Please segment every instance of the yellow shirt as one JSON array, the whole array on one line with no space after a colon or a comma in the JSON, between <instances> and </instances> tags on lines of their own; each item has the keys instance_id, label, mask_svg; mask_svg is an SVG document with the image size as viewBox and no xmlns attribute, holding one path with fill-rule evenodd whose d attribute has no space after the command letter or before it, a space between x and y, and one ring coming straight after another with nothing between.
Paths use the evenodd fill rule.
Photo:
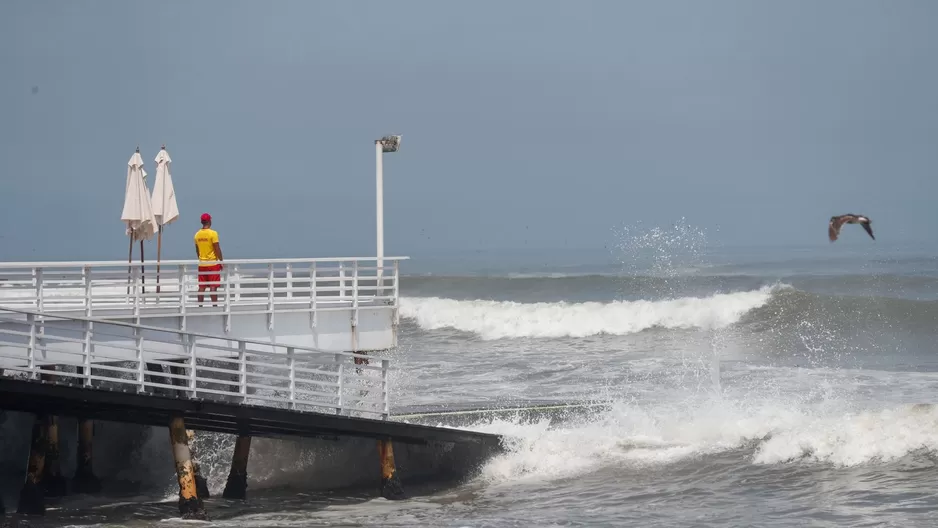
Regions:
<instances>
[{"instance_id":1,"label":"yellow shirt","mask_svg":"<svg viewBox=\"0 0 938 528\"><path fill-rule=\"evenodd\" d=\"M208 228L202 228L195 234L194 238L198 251L200 261L217 261L217 256L214 249L214 244L219 242L218 232Z\"/></svg>"}]
</instances>

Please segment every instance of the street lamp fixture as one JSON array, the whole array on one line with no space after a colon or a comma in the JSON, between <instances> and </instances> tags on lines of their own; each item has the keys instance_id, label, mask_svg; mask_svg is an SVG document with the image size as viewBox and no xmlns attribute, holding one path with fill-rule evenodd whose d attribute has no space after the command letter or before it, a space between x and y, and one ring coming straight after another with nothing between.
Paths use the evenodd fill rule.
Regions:
<instances>
[{"instance_id":1,"label":"street lamp fixture","mask_svg":"<svg viewBox=\"0 0 938 528\"><path fill-rule=\"evenodd\" d=\"M399 150L401 141L401 135L388 135L390 136L385 136L376 141L381 144L383 152L395 152Z\"/></svg>"}]
</instances>

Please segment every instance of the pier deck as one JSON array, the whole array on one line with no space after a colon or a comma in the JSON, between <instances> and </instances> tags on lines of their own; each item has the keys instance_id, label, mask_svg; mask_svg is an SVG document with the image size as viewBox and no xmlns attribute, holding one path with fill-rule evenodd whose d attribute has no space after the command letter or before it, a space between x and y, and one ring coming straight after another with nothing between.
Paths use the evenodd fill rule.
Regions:
<instances>
[{"instance_id":1,"label":"pier deck","mask_svg":"<svg viewBox=\"0 0 938 528\"><path fill-rule=\"evenodd\" d=\"M410 443L445 442L498 443L497 436L390 421L389 384L390 358L351 353L331 353L304 347L182 331L118 321L0 307L0 364L6 368L0 378L0 407L11 410L163 426L173 417L183 417L191 429L255 436L304 436L343 435L390 439Z\"/></svg>"},{"instance_id":2,"label":"pier deck","mask_svg":"<svg viewBox=\"0 0 938 528\"><path fill-rule=\"evenodd\" d=\"M281 437L286 436L319 437L349 436L391 440L412 444L452 443L465 444L478 444L493 450L499 449L501 438L495 435L442 427L436 427L383 420L333 415L201 399L191 399L115 390L89 388L0 377L0 407L8 410L165 427L173 417L182 416L189 429L258 437Z\"/></svg>"},{"instance_id":3,"label":"pier deck","mask_svg":"<svg viewBox=\"0 0 938 528\"><path fill-rule=\"evenodd\" d=\"M219 283L203 283L217 288L217 304L211 300L212 292L205 291L203 302L199 302L199 263L195 261L164 261L158 266L153 263L101 262L40 262L0 263L0 306L52 314L101 318L243 338L277 340L327 351L385 350L396 345L399 319L399 263L404 257L387 257L379 261L373 258L255 259L225 261Z\"/></svg>"}]
</instances>

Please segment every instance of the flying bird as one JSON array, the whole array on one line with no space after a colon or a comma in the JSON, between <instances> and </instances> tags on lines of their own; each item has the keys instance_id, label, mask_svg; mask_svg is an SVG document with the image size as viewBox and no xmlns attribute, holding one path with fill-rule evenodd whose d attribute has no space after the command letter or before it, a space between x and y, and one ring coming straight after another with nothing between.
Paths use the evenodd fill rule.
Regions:
<instances>
[{"instance_id":1,"label":"flying bird","mask_svg":"<svg viewBox=\"0 0 938 528\"><path fill-rule=\"evenodd\" d=\"M871 220L867 217L863 215L851 214L843 214L845 215L833 216L830 219L828 232L830 241L833 242L837 240L840 232L841 227L845 224L860 224L870 237L875 240L871 227Z\"/></svg>"}]
</instances>

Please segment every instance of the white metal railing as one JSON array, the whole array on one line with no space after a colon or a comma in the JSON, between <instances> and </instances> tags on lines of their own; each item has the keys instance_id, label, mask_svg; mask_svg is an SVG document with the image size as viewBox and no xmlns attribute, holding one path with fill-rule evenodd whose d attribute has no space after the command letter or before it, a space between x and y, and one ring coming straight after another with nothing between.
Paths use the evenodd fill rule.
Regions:
<instances>
[{"instance_id":1,"label":"white metal railing","mask_svg":"<svg viewBox=\"0 0 938 528\"><path fill-rule=\"evenodd\" d=\"M216 292L200 290L199 276L217 272L200 272L198 261L163 261L158 265L154 262L38 262L0 263L0 306L48 312L71 311L89 317L125 317L129 314L137 319L151 317L182 316L184 330L186 317L223 314L268 314L268 327L273 327L273 314L280 312L310 312L366 308L393 309L397 319L399 263L407 257L383 257L380 268L376 258L258 259L225 261L218 281L204 282L202 286L218 288Z\"/></svg>"},{"instance_id":2,"label":"white metal railing","mask_svg":"<svg viewBox=\"0 0 938 528\"><path fill-rule=\"evenodd\" d=\"M28 310L0 308L0 374L25 376L29 379L81 385L86 387L135 388L138 393L174 393L185 397L223 400L246 404L348 415L376 415L386 420L389 416L389 359L344 352L324 352L312 348L245 339L238 339L94 318L59 315Z\"/></svg>"}]
</instances>

